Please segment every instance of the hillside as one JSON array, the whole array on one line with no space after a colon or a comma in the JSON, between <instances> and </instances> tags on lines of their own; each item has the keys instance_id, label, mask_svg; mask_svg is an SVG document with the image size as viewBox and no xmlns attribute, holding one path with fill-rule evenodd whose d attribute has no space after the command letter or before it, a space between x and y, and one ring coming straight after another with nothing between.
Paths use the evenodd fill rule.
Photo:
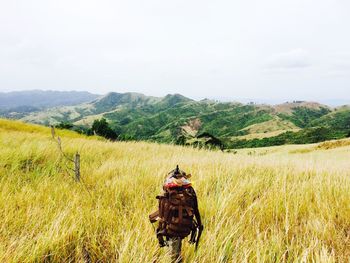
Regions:
<instances>
[{"instance_id":1,"label":"hillside","mask_svg":"<svg viewBox=\"0 0 350 263\"><path fill-rule=\"evenodd\" d=\"M350 206L349 160L350 146L349 140L316 145L274 147L254 150L240 150L234 154L141 142L121 142L111 143L95 137L85 137L69 131L57 131L61 137L63 149L67 155L72 156L77 150L81 153L82 183L75 182L69 169L70 163L61 158L49 128L0 119L0 237L0 262L82 262L88 260L92 262L162 262L169 262L166 249L159 250L156 238L147 216L157 207L155 196L160 192L164 175L177 164L192 175L192 181L198 195L200 208L205 228L199 249L196 253L185 241L183 248L183 254L187 262L312 262L346 262L350 255Z\"/></svg>"},{"instance_id":2,"label":"hillside","mask_svg":"<svg viewBox=\"0 0 350 263\"><path fill-rule=\"evenodd\" d=\"M346 106L336 109L314 102L297 101L278 105L264 105L233 103L226 103L209 100L194 101L179 94L169 95L162 97L151 97L136 93L116 93L112 92L92 102L73 106L53 108L46 110L29 114L21 119L24 121L49 125L65 122L72 123L76 130L83 130L91 126L94 120L106 118L121 140L144 140L179 144L207 146L207 141L203 142L199 137L203 134L208 134L227 148L237 148L258 147L287 144L294 144L313 143L328 140L346 138L350 133L349 123L350 112ZM216 147L216 144L209 147Z\"/></svg>"}]
</instances>

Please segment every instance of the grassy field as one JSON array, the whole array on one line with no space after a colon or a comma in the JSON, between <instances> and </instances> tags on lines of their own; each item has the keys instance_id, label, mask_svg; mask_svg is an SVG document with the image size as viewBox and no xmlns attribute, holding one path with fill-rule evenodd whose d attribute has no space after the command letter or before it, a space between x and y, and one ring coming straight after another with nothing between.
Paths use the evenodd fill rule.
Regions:
<instances>
[{"instance_id":1,"label":"grassy field","mask_svg":"<svg viewBox=\"0 0 350 263\"><path fill-rule=\"evenodd\" d=\"M67 172L67 166L72 166L62 158L48 128L4 120L0 120L0 262L93 262L169 262L168 249L159 249L152 227L148 220L148 214L157 208L155 196L161 192L161 185L166 173L178 164L186 171L192 173L192 180L197 193L205 228L200 246L197 252L188 243L184 244L183 255L186 262L350 262L350 142L346 141L318 145L290 146L239 150L236 154L206 151L176 146L126 142L111 143L98 138L80 136L74 133L59 131L65 152L72 156L78 149L82 159L82 183L76 183L71 172Z\"/></svg>"}]
</instances>

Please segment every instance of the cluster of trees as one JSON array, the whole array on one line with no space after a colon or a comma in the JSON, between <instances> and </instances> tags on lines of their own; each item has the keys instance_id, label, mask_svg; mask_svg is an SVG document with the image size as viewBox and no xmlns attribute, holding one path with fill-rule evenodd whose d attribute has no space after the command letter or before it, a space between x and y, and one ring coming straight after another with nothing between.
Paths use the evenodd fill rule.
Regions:
<instances>
[{"instance_id":1,"label":"cluster of trees","mask_svg":"<svg viewBox=\"0 0 350 263\"><path fill-rule=\"evenodd\" d=\"M225 145L222 140L218 138L207 132L205 132L193 138L188 138L182 134L183 135L179 135L175 141L176 144L179 145L189 146L192 145L199 148L214 149L219 149L223 151L225 149ZM193 141L190 143L188 143L188 139L189 140Z\"/></svg>"},{"instance_id":2,"label":"cluster of trees","mask_svg":"<svg viewBox=\"0 0 350 263\"><path fill-rule=\"evenodd\" d=\"M79 127L67 122L62 122L56 126L56 128L61 129L66 129L73 130L82 134L89 135L87 136L96 135L101 136L105 138L113 141L118 139L118 134L111 128L109 124L105 118L103 118L99 120L95 120L92 125L91 128Z\"/></svg>"},{"instance_id":3,"label":"cluster of trees","mask_svg":"<svg viewBox=\"0 0 350 263\"><path fill-rule=\"evenodd\" d=\"M102 118L102 119L94 121L92 127L91 126L91 131L92 133L106 138L112 140L116 140L118 137L117 133L111 128L106 120L107 119Z\"/></svg>"}]
</instances>

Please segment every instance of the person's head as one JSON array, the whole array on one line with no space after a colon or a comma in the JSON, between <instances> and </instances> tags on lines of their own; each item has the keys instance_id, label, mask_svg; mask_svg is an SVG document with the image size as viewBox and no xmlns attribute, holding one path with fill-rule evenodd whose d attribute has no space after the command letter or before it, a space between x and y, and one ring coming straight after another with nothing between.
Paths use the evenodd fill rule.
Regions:
<instances>
[{"instance_id":1,"label":"person's head","mask_svg":"<svg viewBox=\"0 0 350 263\"><path fill-rule=\"evenodd\" d=\"M186 174L186 172L179 169L179 168L178 164L175 169L169 173L170 175L170 177L179 178L186 177L184 178L188 178L192 175L189 174Z\"/></svg>"},{"instance_id":2,"label":"person's head","mask_svg":"<svg viewBox=\"0 0 350 263\"><path fill-rule=\"evenodd\" d=\"M180 176L182 173L182 171L180 171L178 164L175 169L174 171L173 169L173 177L177 177L176 178Z\"/></svg>"}]
</instances>

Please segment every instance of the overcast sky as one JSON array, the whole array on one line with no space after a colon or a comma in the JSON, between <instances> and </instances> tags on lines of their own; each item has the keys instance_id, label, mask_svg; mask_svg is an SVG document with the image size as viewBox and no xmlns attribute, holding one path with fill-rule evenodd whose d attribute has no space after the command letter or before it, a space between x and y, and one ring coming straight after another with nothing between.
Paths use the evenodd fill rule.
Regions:
<instances>
[{"instance_id":1,"label":"overcast sky","mask_svg":"<svg viewBox=\"0 0 350 263\"><path fill-rule=\"evenodd\" d=\"M56 0L0 0L0 91L39 89L70 90L85 90L101 94L111 91L123 92L132 91L158 96L170 93L180 93L193 98L210 98L233 99L245 98L277 100L303 99L307 100L350 99L350 0L344 0L194 0L110 0Z\"/></svg>"}]
</instances>

